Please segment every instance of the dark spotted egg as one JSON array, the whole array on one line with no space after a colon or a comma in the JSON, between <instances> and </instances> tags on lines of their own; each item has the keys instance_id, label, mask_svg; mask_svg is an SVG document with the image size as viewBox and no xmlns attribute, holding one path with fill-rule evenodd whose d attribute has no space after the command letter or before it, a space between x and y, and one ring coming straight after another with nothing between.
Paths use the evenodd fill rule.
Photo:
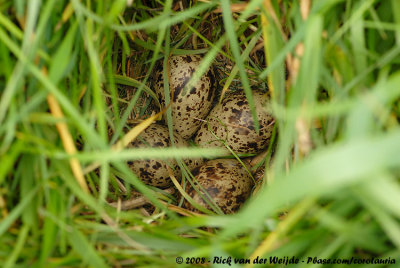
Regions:
<instances>
[{"instance_id":1,"label":"dark spotted egg","mask_svg":"<svg viewBox=\"0 0 400 268\"><path fill-rule=\"evenodd\" d=\"M194 169L192 173L195 178L194 183L201 194L201 196L190 184L186 190L186 191L191 198L199 204L211 210L210 207L204 199L215 202L216 205L226 214L230 214L235 212L240 208L250 195L253 185L253 181L243 166L235 159L217 159L208 161L203 165ZM193 211L198 212L186 199L183 207ZM209 198L205 193L208 193Z\"/></svg>"},{"instance_id":2,"label":"dark spotted egg","mask_svg":"<svg viewBox=\"0 0 400 268\"><path fill-rule=\"evenodd\" d=\"M135 173L146 184L158 187L163 188L173 185L168 172L167 165L173 170L174 176L179 180L181 176L180 169L175 159L165 160L152 159L150 160L141 160L129 161L128 164ZM132 142L129 147L140 148L164 148L171 147L171 142L169 136L169 132L167 127L159 124L152 124L138 136L139 137ZM184 161L190 170L203 163L200 159L185 159ZM178 133L174 133L175 147L187 147L188 145Z\"/></svg>"},{"instance_id":3,"label":"dark spotted egg","mask_svg":"<svg viewBox=\"0 0 400 268\"><path fill-rule=\"evenodd\" d=\"M172 119L174 128L184 139L188 139L197 131L201 124L203 119L207 116L211 108L214 96L215 86L215 78L211 66L194 86L186 91L185 95L183 90L197 69L202 59L200 55L186 55L184 56L173 56L169 58L169 86L171 94L171 99ZM155 90L162 106L165 107L165 98L164 91L163 72L162 68L158 68L155 74Z\"/></svg>"},{"instance_id":4,"label":"dark spotted egg","mask_svg":"<svg viewBox=\"0 0 400 268\"><path fill-rule=\"evenodd\" d=\"M244 92L238 92L232 93L225 97L220 104L216 105L211 111L206 120L194 137L194 142L202 147L218 147L225 148L224 144L219 140L224 140L232 149L236 153L257 153L263 150L269 143L272 132L274 119L271 114L266 111L263 106L266 98L262 92L258 91L253 91L253 96L260 127L259 133L256 132L253 119L247 99Z\"/></svg>"}]
</instances>

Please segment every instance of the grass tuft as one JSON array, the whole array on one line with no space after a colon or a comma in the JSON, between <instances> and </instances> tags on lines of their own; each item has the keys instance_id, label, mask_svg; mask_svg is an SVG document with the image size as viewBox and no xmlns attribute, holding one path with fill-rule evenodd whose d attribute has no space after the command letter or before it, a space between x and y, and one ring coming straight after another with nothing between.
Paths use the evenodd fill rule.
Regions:
<instances>
[{"instance_id":1,"label":"grass tuft","mask_svg":"<svg viewBox=\"0 0 400 268\"><path fill-rule=\"evenodd\" d=\"M371 0L288 1L284 0L218 1L213 0L193 1L78 1L33 0L29 1L2 1L0 8L0 267L58 267L62 266L119 267L192 267L191 259L215 267L221 266L213 262L215 257L249 259L294 256L306 262L310 256L322 259L393 259L398 263L400 256L400 127L400 4L398 0L379 1ZM165 95L170 96L167 71L170 55L204 54L204 59L186 90L212 65L215 70L218 83L216 103L230 91L242 90L246 93L254 118L256 113L251 93L255 88L267 91L270 98L267 109L274 115L275 125L271 142L266 151L252 159L256 186L250 199L235 215L223 215L220 209L208 200L211 210L198 208L206 214L192 213L181 206L186 197L196 207L195 202L183 194L187 186L196 182L181 159L201 157L219 158L226 152L197 148L132 149L126 146L146 127L160 118L160 104L154 91L153 73L156 68L164 67ZM173 187L163 190L145 185L128 166L127 162L142 158L177 159L184 178L181 183L172 175ZM168 96L166 117L172 140L172 120ZM175 263L178 256L184 257L184 264ZM298 268L311 265L300 262ZM126 131L133 122L136 126Z\"/></svg>"}]
</instances>

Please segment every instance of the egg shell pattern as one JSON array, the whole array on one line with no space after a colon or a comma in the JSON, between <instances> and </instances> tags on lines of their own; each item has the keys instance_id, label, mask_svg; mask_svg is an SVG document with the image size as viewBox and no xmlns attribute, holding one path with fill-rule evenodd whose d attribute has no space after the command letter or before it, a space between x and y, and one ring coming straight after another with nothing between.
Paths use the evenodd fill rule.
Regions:
<instances>
[{"instance_id":1,"label":"egg shell pattern","mask_svg":"<svg viewBox=\"0 0 400 268\"><path fill-rule=\"evenodd\" d=\"M175 159L163 160L152 159L150 160L142 160L128 161L128 164L131 168L140 178L146 184L162 188L163 188L173 185L168 172L167 165L173 170L174 176L179 180L181 176L180 169ZM152 124L138 136L139 137L132 142L129 147L140 148L164 148L171 147L171 142L169 138L169 132L167 127L159 124ZM185 159L184 161L190 170L200 165L203 161L199 159ZM187 147L188 145L178 133L174 133L175 147Z\"/></svg>"},{"instance_id":2,"label":"egg shell pattern","mask_svg":"<svg viewBox=\"0 0 400 268\"><path fill-rule=\"evenodd\" d=\"M198 55L186 55L184 56L172 56L169 60L169 84L171 95L171 106L173 127L185 140L189 138L197 131L201 124L201 119L204 119L210 111L213 101L216 84L214 73L211 66L199 80L193 88L187 90L186 94L183 94L183 90L200 64L202 57ZM162 106L165 107L163 73L162 68L156 71L155 76L155 90Z\"/></svg>"},{"instance_id":3,"label":"egg shell pattern","mask_svg":"<svg viewBox=\"0 0 400 268\"><path fill-rule=\"evenodd\" d=\"M194 137L194 142L202 147L208 148L213 147L217 147L226 148L221 141L216 139L210 130L214 132L219 139L225 140L235 153L257 153L263 150L269 143L273 128L273 118L263 107L265 97L263 93L259 91L253 91L253 97L256 109L256 113L259 121L260 129L259 134L255 130L254 123L250 108L244 92L238 92L232 93L225 97L220 104L216 105L211 111L207 118L208 124L204 122L199 130Z\"/></svg>"},{"instance_id":4,"label":"egg shell pattern","mask_svg":"<svg viewBox=\"0 0 400 268\"><path fill-rule=\"evenodd\" d=\"M200 184L208 194L222 210L226 214L230 214L235 212L240 208L250 195L253 185L253 181L240 162L235 159L216 159L208 161L203 165L194 169L192 173L196 180L194 180L196 187ZM199 204L210 210L212 210L190 183L186 191L190 197L194 199ZM198 212L186 199L184 205L187 209ZM207 199L206 195L202 195Z\"/></svg>"}]
</instances>

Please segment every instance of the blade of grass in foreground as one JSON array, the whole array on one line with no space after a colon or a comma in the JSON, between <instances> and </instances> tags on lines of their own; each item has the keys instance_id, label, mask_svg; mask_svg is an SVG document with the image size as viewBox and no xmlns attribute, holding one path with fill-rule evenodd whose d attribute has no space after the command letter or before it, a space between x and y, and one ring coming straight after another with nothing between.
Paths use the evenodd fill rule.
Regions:
<instances>
[{"instance_id":1,"label":"blade of grass in foreground","mask_svg":"<svg viewBox=\"0 0 400 268\"><path fill-rule=\"evenodd\" d=\"M141 132L142 132L154 122L163 112L161 110L161 112L155 115L148 118L139 124L134 127L127 133L117 142L112 146L112 150L117 151L119 151L125 147L139 136ZM89 166L85 168L84 172L85 174L97 168L100 164L100 163L96 162L98 163L94 163Z\"/></svg>"},{"instance_id":2,"label":"blade of grass in foreground","mask_svg":"<svg viewBox=\"0 0 400 268\"><path fill-rule=\"evenodd\" d=\"M395 0L391 0L392 4L394 18L395 24L396 30L395 28L396 34L396 41L397 45L400 45L400 2Z\"/></svg>"},{"instance_id":3,"label":"blade of grass in foreground","mask_svg":"<svg viewBox=\"0 0 400 268\"><path fill-rule=\"evenodd\" d=\"M14 267L15 263L17 260L20 253L26 242L26 238L27 238L30 227L28 225L24 225L21 229L19 233L17 241L12 253L8 258L6 262L3 267L6 268L10 268Z\"/></svg>"},{"instance_id":4,"label":"blade of grass in foreground","mask_svg":"<svg viewBox=\"0 0 400 268\"><path fill-rule=\"evenodd\" d=\"M306 21L308 30L305 35L304 46L305 50L301 59L299 75L289 93L288 107L298 109L296 118L287 121L280 128L280 136L279 143L274 164L274 169L276 173L283 168L285 162L290 158L291 148L296 141L295 137L296 131L295 127L298 120L302 120L301 110L311 110L315 102L319 79L321 45L322 19L319 15L313 15Z\"/></svg>"},{"instance_id":5,"label":"blade of grass in foreground","mask_svg":"<svg viewBox=\"0 0 400 268\"><path fill-rule=\"evenodd\" d=\"M282 175L277 177L274 183L264 189L239 213L233 217L230 227L225 230L222 237L234 235L239 232L243 232L255 225L259 224L269 215L278 209L286 205L297 201L306 196L313 196L317 197L366 180L373 174L383 169L400 165L400 158L397 156L400 149L400 129L377 138L372 138L355 141L349 144L338 145L323 149L298 166L293 168L291 172L286 176ZM252 221L247 220L252 217Z\"/></svg>"},{"instance_id":6,"label":"blade of grass in foreground","mask_svg":"<svg viewBox=\"0 0 400 268\"><path fill-rule=\"evenodd\" d=\"M400 228L398 224L398 220L393 218L393 217L384 210L381 210L379 206L374 202L370 199L369 195L366 195L365 192L360 192L358 193L358 197L362 201L382 227L382 228L386 233L391 240L393 244L397 246L398 250L400 249Z\"/></svg>"},{"instance_id":7,"label":"blade of grass in foreground","mask_svg":"<svg viewBox=\"0 0 400 268\"><path fill-rule=\"evenodd\" d=\"M23 198L19 203L18 205L14 207L14 208L9 215L0 222L0 238L8 229L18 218L24 210L30 203L35 195L36 195L39 188L39 186L37 186L34 188L25 196Z\"/></svg>"},{"instance_id":8,"label":"blade of grass in foreground","mask_svg":"<svg viewBox=\"0 0 400 268\"><path fill-rule=\"evenodd\" d=\"M4 90L1 95L0 102L0 124L1 124L5 116L11 102L21 85L19 82L23 78L25 73L23 61L22 62L20 58L18 62L14 69L10 78L7 82ZM36 0L34 0L29 2L27 8L26 22L26 27L24 30L24 36L21 48L25 56L29 59L31 59L34 53L35 47L33 46L31 41L38 14L39 6Z\"/></svg>"},{"instance_id":9,"label":"blade of grass in foreground","mask_svg":"<svg viewBox=\"0 0 400 268\"><path fill-rule=\"evenodd\" d=\"M124 240L133 248L137 248L141 250L146 251L145 247L126 236L126 235L108 214L102 205L98 203L98 200L94 198L94 197L83 192L77 184L63 163L59 161L54 163L61 175L61 177L65 183L72 192L75 195L84 203L96 212L98 216L102 218L113 230L117 236ZM127 180L140 190L144 187L145 189L143 190L150 201L157 205L159 204L158 200L152 195L152 191L146 187L136 177L131 180ZM126 173L126 169L120 168ZM117 168L120 163L116 163ZM127 177L130 179L132 177Z\"/></svg>"},{"instance_id":10,"label":"blade of grass in foreground","mask_svg":"<svg viewBox=\"0 0 400 268\"><path fill-rule=\"evenodd\" d=\"M57 235L57 228L55 222L50 217L46 217L43 221L43 225L42 230L43 233L40 254L40 266L45 266L46 260L50 255L52 251L56 246L57 241L53 238ZM58 206L62 201L60 198L59 191L53 190L55 189L50 189L48 195L44 198L46 199L47 211L50 213L57 215L59 210Z\"/></svg>"},{"instance_id":11,"label":"blade of grass in foreground","mask_svg":"<svg viewBox=\"0 0 400 268\"><path fill-rule=\"evenodd\" d=\"M248 101L256 131L258 132L260 127L258 119L255 108L255 104L253 98L249 80L240 54L240 49L235 31L235 24L231 15L230 2L229 0L222 0L221 4L223 19L227 34L235 61L235 62L239 69L239 72L244 90L246 96Z\"/></svg>"},{"instance_id":12,"label":"blade of grass in foreground","mask_svg":"<svg viewBox=\"0 0 400 268\"><path fill-rule=\"evenodd\" d=\"M232 69L223 87L219 101L220 104L226 92L239 71L238 65L236 64ZM243 52L241 56L241 58L243 61L247 59L248 58L251 51L254 47L260 36L261 32L255 34L244 51Z\"/></svg>"},{"instance_id":13,"label":"blade of grass in foreground","mask_svg":"<svg viewBox=\"0 0 400 268\"><path fill-rule=\"evenodd\" d=\"M202 148L165 148L161 149L155 148L151 148L147 149L127 149L120 151L106 150L102 151L88 152L80 152L73 155L69 155L63 152L51 154L54 159L68 159L74 157L84 162L99 161L99 162L108 161L122 161L144 159L160 159L183 158L196 158L200 157L209 158L213 158L220 157L226 155L225 151L220 149L218 150L214 149Z\"/></svg>"},{"instance_id":14,"label":"blade of grass in foreground","mask_svg":"<svg viewBox=\"0 0 400 268\"><path fill-rule=\"evenodd\" d=\"M268 67L260 74L260 78L264 76L265 71L271 69L268 78L268 84L271 95L277 102L283 104L285 99L285 70L284 57L281 57L287 54L281 55L279 53L284 51L282 47L283 47L283 42L282 37L280 33L272 19L267 16L267 11L263 9L263 14L261 14L261 22L262 30L264 41L264 49L266 57ZM296 40L294 36L290 40ZM297 30L297 35L301 31ZM276 67L272 67L274 62Z\"/></svg>"},{"instance_id":15,"label":"blade of grass in foreground","mask_svg":"<svg viewBox=\"0 0 400 268\"><path fill-rule=\"evenodd\" d=\"M383 209L384 209L400 218L400 187L396 180L391 175L383 173L375 176L375 180L372 180L359 187L353 190L360 194L376 203L381 205Z\"/></svg>"},{"instance_id":16,"label":"blade of grass in foreground","mask_svg":"<svg viewBox=\"0 0 400 268\"><path fill-rule=\"evenodd\" d=\"M3 180L4 182L5 177L11 169L16 160L23 150L23 149L25 145L24 141L18 140L10 149L7 154L2 155L1 163L0 168L0 185L2 185ZM4 154L1 151L0 154Z\"/></svg>"},{"instance_id":17,"label":"blade of grass in foreground","mask_svg":"<svg viewBox=\"0 0 400 268\"><path fill-rule=\"evenodd\" d=\"M104 268L108 267L101 256L98 255L97 250L96 251L94 247L93 249L93 244L89 242L86 238L78 229L74 228L68 235L68 239L70 242L76 253L78 253L86 263L93 267L99 267Z\"/></svg>"},{"instance_id":18,"label":"blade of grass in foreground","mask_svg":"<svg viewBox=\"0 0 400 268\"><path fill-rule=\"evenodd\" d=\"M26 68L40 81L46 89L56 97L60 104L68 115L73 118L72 122L77 126L86 137L88 137L87 141L92 143L93 147L101 147L105 148L106 144L102 141L94 130L82 117L74 106L63 93L60 92L60 91L50 79L37 68L23 53L20 49L8 36L1 28L0 30L0 40L2 40L14 54L14 55L24 63Z\"/></svg>"},{"instance_id":19,"label":"blade of grass in foreground","mask_svg":"<svg viewBox=\"0 0 400 268\"><path fill-rule=\"evenodd\" d=\"M278 243L257 253L262 255L331 258L364 257L399 258L400 237L399 218L400 209L398 177L399 161L399 76L395 73L399 66L399 1L348 1L338 0L316 1L290 1L268 0L278 17L270 22L288 38L287 43L277 44L278 33L271 33L271 62L261 49L250 55L250 65L243 63L245 70L254 72L251 82L264 85L268 74L283 91L285 56L303 41L311 40L310 54L299 53L299 57L324 75L302 66L305 79L291 92L274 100L278 108L274 110L279 131L277 138L286 142L285 135L297 131L280 128L287 122L292 125L299 116L312 124L309 130L313 148L308 156L299 160L295 134L277 173L266 167L265 189L257 192L238 215L179 217L167 203L175 200L160 196L133 174L124 159L136 158L141 151L128 150L119 155L106 156L112 147L101 139L98 130L97 113L103 113L107 123L121 132L126 122L124 118L112 121L112 112L98 104L109 84L99 90L103 68L108 68L107 76L113 76L126 57L133 53L139 53L137 80L147 77L137 85L143 88L152 65L165 55L206 52L219 47L205 62L207 66L220 59L230 61L238 58L223 54L220 48L226 44L228 32L221 23L222 16L210 9L220 4L214 0L206 3L176 2L119 0L116 5L106 1L33 1L6 1L0 8L0 57L3 63L0 73L0 88L5 88L10 78L18 84L11 98L5 95L8 108L0 125L0 150L14 152L5 156L6 166L0 163L1 191L0 213L6 215L0 225L0 259L8 258L8 264L18 266L66 266L87 265L175 267L176 256L201 257L249 257L266 238L279 234ZM93 159L101 161L101 175L94 171L86 176L94 194L85 194L74 179L54 125L55 120L49 120L48 106L44 101L48 93L54 93L65 115L61 122L67 123L74 138L78 137L83 158L90 164ZM224 10L227 17L235 16L230 31L239 41L239 52L250 50L248 43L255 33L247 34L250 24L260 28L261 7L263 0L253 0L246 3L222 3L226 6L240 4L242 12ZM107 194L106 189L108 178L113 189L118 189L116 178L124 180L128 193L133 187L156 206L150 216L142 209L127 212L110 207L98 199ZM290 216L304 197L317 200L296 222ZM320 17L322 21L322 35L317 26L304 23L302 8L309 2L309 19ZM56 71L58 80L41 72L42 68L52 67L53 62L65 60ZM92 31L80 28L87 36L72 33L77 20L81 26L92 25ZM218 65L219 81L226 81L227 71L223 65ZM129 196L109 190L107 197L115 200ZM168 151L154 151L147 157L170 156ZM88 76L93 73L98 76L94 89ZM26 199L34 188L39 189L26 206ZM357 128L353 141L345 132ZM131 52L126 35L133 39ZM117 94L113 94L114 105L118 106ZM134 107L141 88L130 105ZM304 101L308 104L304 111L299 109ZM191 157L201 152L183 152ZM71 58L61 52L71 50ZM171 27L170 33L158 30ZM119 39L114 27L121 29ZM197 34L202 40L189 39ZM22 79L16 79L22 67ZM61 46L70 41L70 48ZM23 38L28 49L22 48ZM89 45L83 39L91 37ZM59 50L59 60L53 60ZM262 69L266 58L268 67ZM250 227L257 231L249 234ZM201 49L191 50L192 45ZM182 27L182 21L190 27ZM104 53L109 56L104 62Z\"/></svg>"}]
</instances>

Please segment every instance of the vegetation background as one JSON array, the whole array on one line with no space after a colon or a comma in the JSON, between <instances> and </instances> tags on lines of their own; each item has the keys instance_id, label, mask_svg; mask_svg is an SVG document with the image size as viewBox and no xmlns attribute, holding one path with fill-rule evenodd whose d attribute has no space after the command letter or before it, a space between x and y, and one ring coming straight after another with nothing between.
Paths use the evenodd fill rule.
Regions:
<instances>
[{"instance_id":1,"label":"vegetation background","mask_svg":"<svg viewBox=\"0 0 400 268\"><path fill-rule=\"evenodd\" d=\"M105 267L109 266L190 267L185 258L198 262L219 257L249 258L275 256L331 258L391 258L400 261L400 126L400 0L359 0L293 1L277 0L227 1L144 1L14 0L0 3L0 267ZM270 109L276 120L275 136L267 153L260 162L265 172L250 201L235 215L216 214L185 216L178 199L142 184L126 165L126 161L144 157L150 158L216 156L217 152L197 149L164 149L140 151L112 145L122 137L122 130L129 120L144 119L152 96L151 74L157 60L166 61L169 55L205 53L202 69L214 64L218 70L220 89L236 88L248 92L253 88L268 88L271 96ZM106 201L131 198L131 189L136 189L156 206L125 211L108 206ZM128 100L120 96L128 87L132 93ZM184 264L175 264L178 256L184 257ZM142 128L155 118L140 123ZM114 129L112 137L108 137L108 129ZM125 183L118 184L117 176Z\"/></svg>"}]
</instances>

